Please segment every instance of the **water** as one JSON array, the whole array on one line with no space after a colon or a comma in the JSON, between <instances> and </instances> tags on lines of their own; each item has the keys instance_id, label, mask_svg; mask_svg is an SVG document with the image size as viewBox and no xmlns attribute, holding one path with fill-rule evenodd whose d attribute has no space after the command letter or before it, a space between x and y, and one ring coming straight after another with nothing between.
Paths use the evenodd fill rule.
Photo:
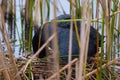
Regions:
<instances>
[{"instance_id":1,"label":"water","mask_svg":"<svg viewBox=\"0 0 120 80\"><path fill-rule=\"evenodd\" d=\"M25 0L18 0L20 1L16 0L16 26L14 27L13 25L11 28L9 24L8 26L8 21L6 22L6 26L9 37L11 44L12 49L15 57L18 57L23 55L21 54L28 52L26 50L21 48L20 43L21 45L20 40L22 40L22 34L23 34L22 30L22 26L26 25L25 24L21 24L21 20L20 11L21 8L24 8L25 2ZM69 14L70 11L69 8L70 10L69 6L69 2L66 0L60 0L63 7L67 14ZM54 11L53 4L51 1L50 7L51 5L50 12L50 19L51 21L54 17L54 12L53 14ZM5 43L3 41L1 33L0 35L0 41L2 42L2 46L5 53L7 53L7 48ZM61 15L62 13L63 15L63 12L60 5L61 4L57 5L58 9L57 12L57 16ZM44 16L48 15L46 14L42 15ZM34 31L33 34L34 36Z\"/></svg>"}]
</instances>

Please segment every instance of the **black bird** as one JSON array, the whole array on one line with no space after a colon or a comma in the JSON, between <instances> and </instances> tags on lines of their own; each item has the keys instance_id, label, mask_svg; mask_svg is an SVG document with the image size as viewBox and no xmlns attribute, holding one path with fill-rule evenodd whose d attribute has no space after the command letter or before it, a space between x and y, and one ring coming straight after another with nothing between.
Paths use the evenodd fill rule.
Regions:
<instances>
[{"instance_id":1,"label":"black bird","mask_svg":"<svg viewBox=\"0 0 120 80\"><path fill-rule=\"evenodd\" d=\"M58 22L57 25L57 32L58 42L59 52L60 56L67 56L68 54L69 44L69 40L70 26L71 22ZM38 44L40 41L40 46L42 46L46 41L45 37L46 35L46 28L48 28L47 34L48 32L48 37L50 37L53 33L53 29L54 27L52 23L48 23L46 27L45 25L41 30L41 26L35 34L33 38L32 43L34 54L38 49ZM95 30L92 26L90 29L90 30L89 46L88 47L88 57L94 56L96 54L97 46L96 39L97 41L97 33L96 28ZM74 56L79 54L79 48L76 36L75 30L73 28L73 34L72 38L73 36L72 47L72 55ZM56 18L58 20L62 20L71 19L71 15L67 14L63 15L61 15ZM43 58L46 57L46 51L47 50L43 49L39 56L39 58ZM80 30L81 26L80 21L77 21L77 26L79 31L78 31L80 34ZM98 35L99 43L100 45L101 40L101 36L98 31ZM52 43L50 43L49 46L52 47ZM41 33L41 38L39 38L40 36Z\"/></svg>"}]
</instances>

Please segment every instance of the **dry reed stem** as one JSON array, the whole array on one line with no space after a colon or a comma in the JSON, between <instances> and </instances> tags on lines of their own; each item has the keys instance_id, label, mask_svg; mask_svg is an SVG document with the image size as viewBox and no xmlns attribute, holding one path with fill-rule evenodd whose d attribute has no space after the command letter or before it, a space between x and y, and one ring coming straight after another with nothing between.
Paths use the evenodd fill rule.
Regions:
<instances>
[{"instance_id":1,"label":"dry reed stem","mask_svg":"<svg viewBox=\"0 0 120 80\"><path fill-rule=\"evenodd\" d=\"M12 14L13 10L12 12L13 7L13 3L12 0L9 0L7 6L8 10L8 14Z\"/></svg>"},{"instance_id":2,"label":"dry reed stem","mask_svg":"<svg viewBox=\"0 0 120 80\"><path fill-rule=\"evenodd\" d=\"M40 49L38 49L38 50L26 63L16 75L16 76L22 73L23 71L23 74L26 70L31 61L38 55L40 54L40 53L50 41L54 38L56 34L55 33L44 43L43 47L42 45Z\"/></svg>"},{"instance_id":3,"label":"dry reed stem","mask_svg":"<svg viewBox=\"0 0 120 80\"><path fill-rule=\"evenodd\" d=\"M25 7L25 17L26 21L30 22L29 21L30 17L30 10L29 5L30 1L28 0L26 0L25 4L26 2ZM27 23L28 22L26 22L26 23Z\"/></svg>"},{"instance_id":4,"label":"dry reed stem","mask_svg":"<svg viewBox=\"0 0 120 80\"><path fill-rule=\"evenodd\" d=\"M106 30L105 28L106 32L106 37L107 35L106 40L106 48L107 49L106 52L107 50L106 54L107 52L106 57L109 62L110 58L109 56L111 55L111 44L110 31L110 8L109 4L110 6L110 1L106 0L99 0L99 1L101 4L103 11L104 20L106 25Z\"/></svg>"},{"instance_id":5,"label":"dry reed stem","mask_svg":"<svg viewBox=\"0 0 120 80\"><path fill-rule=\"evenodd\" d=\"M79 66L77 74L78 72L79 76L77 78L77 80L82 80L83 72L84 70L83 69L84 65L83 67L85 61L84 61L85 47L85 37L86 39L85 32L86 32L85 29L85 20L83 19L86 19L86 7L87 7L86 3L87 5L86 0L82 0L82 16L81 27L81 31L80 36L81 42L80 46L81 45L80 49L79 58L79 64L78 68Z\"/></svg>"},{"instance_id":6,"label":"dry reed stem","mask_svg":"<svg viewBox=\"0 0 120 80\"><path fill-rule=\"evenodd\" d=\"M31 74L32 80L34 80L34 75L31 71Z\"/></svg>"},{"instance_id":7,"label":"dry reed stem","mask_svg":"<svg viewBox=\"0 0 120 80\"><path fill-rule=\"evenodd\" d=\"M89 40L90 28L91 16L90 1L88 1L82 0L82 16L81 31L81 35L80 36L81 40L81 44L79 58L79 72L78 73L79 75L77 79L80 80L82 80L83 75L85 75L85 73L86 73L84 69L84 64L86 69L86 62L87 58L88 46ZM85 21L86 20L88 21Z\"/></svg>"},{"instance_id":8,"label":"dry reed stem","mask_svg":"<svg viewBox=\"0 0 120 80\"><path fill-rule=\"evenodd\" d=\"M78 59L76 58L74 59L69 63L62 68L57 72L55 73L47 79L45 80L50 80L54 78L55 76L63 71L69 67L69 66L78 61Z\"/></svg>"},{"instance_id":9,"label":"dry reed stem","mask_svg":"<svg viewBox=\"0 0 120 80\"><path fill-rule=\"evenodd\" d=\"M109 0L106 0L106 7L105 5L106 11L103 11L104 15L103 13L104 16L108 15L108 17L105 17L106 31L106 37L107 35L106 40L106 50L107 48L106 53L107 53L106 56L109 62L110 58L111 52L112 49L111 48L112 43L111 43L110 30L111 32L110 25L110 6L109 8L110 2L112 0L107 1ZM104 7L104 6L103 5L103 7Z\"/></svg>"},{"instance_id":10,"label":"dry reed stem","mask_svg":"<svg viewBox=\"0 0 120 80\"><path fill-rule=\"evenodd\" d=\"M89 7L87 12L86 13L86 17L88 18L87 23L86 27L87 25L86 32L86 39L85 43L86 41L85 46L86 44L85 51L85 60L84 58L85 62L85 65L87 60L88 47L89 41L90 29L91 17L92 19L91 15L92 17L92 12L90 11L92 11L90 7L90 5L87 6Z\"/></svg>"},{"instance_id":11,"label":"dry reed stem","mask_svg":"<svg viewBox=\"0 0 120 80\"><path fill-rule=\"evenodd\" d=\"M15 0L11 2L14 2L13 9L14 9L13 13L14 15L12 16L16 16L16 0Z\"/></svg>"},{"instance_id":12,"label":"dry reed stem","mask_svg":"<svg viewBox=\"0 0 120 80\"><path fill-rule=\"evenodd\" d=\"M2 0L1 3L1 8L3 9L3 13L4 15L7 10L7 0Z\"/></svg>"},{"instance_id":13,"label":"dry reed stem","mask_svg":"<svg viewBox=\"0 0 120 80\"><path fill-rule=\"evenodd\" d=\"M33 17L34 25L34 31L37 31L38 27L39 20L40 14L40 0L35 0L35 8L34 12L35 10L34 14L35 13ZM36 17L36 15L37 15L37 16Z\"/></svg>"},{"instance_id":14,"label":"dry reed stem","mask_svg":"<svg viewBox=\"0 0 120 80\"><path fill-rule=\"evenodd\" d=\"M70 27L69 40L69 45L68 58L68 63L70 63L72 59L72 43L73 37L72 39L73 29L73 22L71 22ZM70 64L68 68L68 72L67 79L65 80L70 80L71 76L72 68L71 70L71 66ZM74 17L74 10L72 6L72 20ZM72 0L71 1L72 3Z\"/></svg>"},{"instance_id":15,"label":"dry reed stem","mask_svg":"<svg viewBox=\"0 0 120 80\"><path fill-rule=\"evenodd\" d=\"M72 3L72 0L68 0L69 4L70 3L72 7L76 7L76 5L73 1Z\"/></svg>"},{"instance_id":16,"label":"dry reed stem","mask_svg":"<svg viewBox=\"0 0 120 80\"><path fill-rule=\"evenodd\" d=\"M110 61L103 65L102 64L102 69L103 69L107 66L109 66L113 64L117 61L120 60L120 57L119 57L117 58L116 58ZM100 67L90 72L83 77L85 78L91 76L93 74L94 74L100 70Z\"/></svg>"},{"instance_id":17,"label":"dry reed stem","mask_svg":"<svg viewBox=\"0 0 120 80\"><path fill-rule=\"evenodd\" d=\"M73 29L72 22L71 23L70 34L69 45L69 49L68 54L69 52L68 59L68 63L70 63L72 59L72 33ZM72 72L71 65L69 65L68 70L67 80L70 80L71 72Z\"/></svg>"},{"instance_id":18,"label":"dry reed stem","mask_svg":"<svg viewBox=\"0 0 120 80\"><path fill-rule=\"evenodd\" d=\"M0 65L4 66L4 67L3 71L4 69L3 73L4 77L6 80L10 80L10 77L8 69L9 69L7 65L5 64L6 60L5 62L5 56L2 54L4 54L2 49L2 45L0 43L0 62L1 64ZM1 69L0 71L1 73Z\"/></svg>"},{"instance_id":19,"label":"dry reed stem","mask_svg":"<svg viewBox=\"0 0 120 80\"><path fill-rule=\"evenodd\" d=\"M57 1L59 2L61 7L64 14L66 14L66 13L62 5L60 0Z\"/></svg>"},{"instance_id":20,"label":"dry reed stem","mask_svg":"<svg viewBox=\"0 0 120 80\"><path fill-rule=\"evenodd\" d=\"M54 69L55 67L54 71L57 72L59 71L59 54L58 50L59 52L58 47L58 39L57 35L56 35L53 40L53 45L52 46L54 50L53 59L54 57L54 61L55 65L54 63ZM56 0L53 0L53 7L54 11L53 13L54 19L56 17L57 7L56 9L57 4ZM55 19L53 22L53 32L56 33L57 33L57 27L58 29L57 24L56 20ZM60 76L61 75L57 74L56 79L59 80L60 80Z\"/></svg>"},{"instance_id":21,"label":"dry reed stem","mask_svg":"<svg viewBox=\"0 0 120 80\"><path fill-rule=\"evenodd\" d=\"M97 33L98 28L98 23L95 22L95 28L97 29L96 31L97 35L96 33L97 40L96 38L96 47L97 45L96 52L97 50L96 55L97 59L96 60L96 66L99 67L99 62L98 58L99 60L99 55L98 50L99 52L98 48L99 46L99 42L98 31ZM99 2L98 0L96 3L96 16L95 14L96 18L99 18L100 7Z\"/></svg>"},{"instance_id":22,"label":"dry reed stem","mask_svg":"<svg viewBox=\"0 0 120 80\"><path fill-rule=\"evenodd\" d=\"M0 30L4 39L7 46L8 51L9 52L10 60L10 61L13 66L13 72L11 74L13 79L14 80L14 77L13 73L16 74L18 71L14 58L11 46L10 44L8 35L5 24L4 17L3 16L5 15L3 15L1 7L0 6L1 19L1 25ZM20 76L19 74L16 78L17 80L21 80Z\"/></svg>"},{"instance_id":23,"label":"dry reed stem","mask_svg":"<svg viewBox=\"0 0 120 80\"><path fill-rule=\"evenodd\" d=\"M98 31L97 33L98 27L98 23L95 22L95 27L97 30L96 31L97 35L96 33L97 40L96 38L96 43L97 49L96 47L97 55L99 50L98 49L99 45L99 41L98 38L99 40L98 35ZM99 18L99 2L97 0L96 4L97 2L96 7L96 17Z\"/></svg>"}]
</instances>

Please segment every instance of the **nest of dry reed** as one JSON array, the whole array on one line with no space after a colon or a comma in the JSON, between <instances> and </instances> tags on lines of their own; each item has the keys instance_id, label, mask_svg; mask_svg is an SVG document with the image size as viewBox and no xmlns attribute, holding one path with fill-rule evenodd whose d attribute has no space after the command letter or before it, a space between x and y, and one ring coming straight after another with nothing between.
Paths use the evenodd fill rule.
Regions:
<instances>
[{"instance_id":1,"label":"nest of dry reed","mask_svg":"<svg viewBox=\"0 0 120 80\"><path fill-rule=\"evenodd\" d=\"M70 78L71 80L75 80L77 76L80 76L77 74L78 70L78 59L74 59L73 62L72 60L70 65L69 63L67 64L61 64L60 67L59 71L57 73L56 71L54 62L50 62L54 60L46 59L41 60L35 59L34 59L26 69L24 73L24 69L21 75L19 76L23 79L21 80L26 80L31 74L31 80L51 80L56 79L57 74L59 73L59 76L61 80L66 80L68 77L68 69L71 64L71 75ZM102 79L107 80L109 80L113 78L116 80L120 80L120 62L118 58L116 58L116 59L109 62L103 61L102 70ZM87 79L92 80L96 80L97 74L98 72L99 74L100 67L99 69L99 65L97 65L97 63L98 59L94 59L96 58L92 59L91 58L91 62L89 58L89 63L87 63L86 68L86 73L84 77ZM21 71L21 70L26 63L29 59L28 57L24 58L18 58L17 57L16 62L18 66L18 70ZM0 80L5 80L4 70L5 68L4 66L3 68L1 64L0 76ZM5 57L5 61L7 62L6 64L10 67L12 67L13 66L10 66L11 65L8 57ZM13 69L11 68L12 69L8 71L10 72L13 71L11 70ZM109 69L108 67L109 65ZM117 63L114 63L115 62ZM112 71L113 70L115 71Z\"/></svg>"}]
</instances>

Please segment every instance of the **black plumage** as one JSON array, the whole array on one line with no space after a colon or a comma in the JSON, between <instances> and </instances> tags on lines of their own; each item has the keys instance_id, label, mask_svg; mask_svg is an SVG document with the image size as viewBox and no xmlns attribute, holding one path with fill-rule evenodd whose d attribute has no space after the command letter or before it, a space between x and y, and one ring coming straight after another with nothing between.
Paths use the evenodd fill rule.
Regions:
<instances>
[{"instance_id":1,"label":"black plumage","mask_svg":"<svg viewBox=\"0 0 120 80\"><path fill-rule=\"evenodd\" d=\"M58 43L59 51L58 51L61 57L62 56L67 56L68 54L69 45L69 41L70 25L72 23L68 22L58 22L57 25L57 31ZM38 49L38 45L40 39L40 46L41 46L45 43L47 38L45 39L46 34L47 32L48 34L48 39L53 33L53 29L54 27L52 23L49 23L42 28L43 29L39 28L38 30L35 34L33 38L32 43L34 54ZM90 57L95 55L97 51L96 52L97 48L97 42L96 44L97 35L96 35L97 33L96 28L95 30L92 26L90 29L90 30L89 46L88 47L88 56ZM73 30L73 34L72 38L73 36L72 47L72 55L75 56L73 55L78 55L79 53L79 48L76 35L75 30ZM67 14L63 15L61 15L56 18L58 20L60 20L71 19L71 15ZM43 49L39 56L41 58L46 57L46 51L47 50ZM78 30L79 30L78 32L80 33L80 29L81 25L79 20L77 23ZM99 43L100 44L101 35L100 35L98 31L98 35ZM50 46L52 49L52 42L47 46ZM46 33L46 27L48 30ZM41 37L39 40L40 35L41 33Z\"/></svg>"}]
</instances>

